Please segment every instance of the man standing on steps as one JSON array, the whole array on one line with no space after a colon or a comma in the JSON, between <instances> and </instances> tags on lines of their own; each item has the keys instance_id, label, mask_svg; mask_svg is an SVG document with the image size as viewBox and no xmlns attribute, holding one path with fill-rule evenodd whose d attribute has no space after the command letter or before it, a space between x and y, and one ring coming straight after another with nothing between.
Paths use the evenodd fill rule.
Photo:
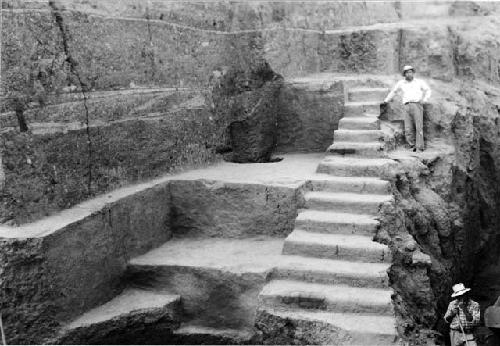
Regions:
<instances>
[{"instance_id":1,"label":"man standing on steps","mask_svg":"<svg viewBox=\"0 0 500 346\"><path fill-rule=\"evenodd\" d=\"M390 102L398 91L402 91L402 101L404 105L404 116L405 138L410 147L414 151L424 151L423 122L423 104L427 103L431 95L431 90L425 81L414 78L415 71L414 67L408 65L403 68L403 73L404 79L399 81L384 100L384 104Z\"/></svg>"},{"instance_id":2,"label":"man standing on steps","mask_svg":"<svg viewBox=\"0 0 500 346\"><path fill-rule=\"evenodd\" d=\"M450 302L446 313L444 317L445 321L450 324L450 336L451 346L477 346L473 333L475 327L479 325L480 319L480 307L478 303L470 299L469 293L470 289L465 287L461 282L452 287L453 291L452 298L458 298Z\"/></svg>"}]
</instances>

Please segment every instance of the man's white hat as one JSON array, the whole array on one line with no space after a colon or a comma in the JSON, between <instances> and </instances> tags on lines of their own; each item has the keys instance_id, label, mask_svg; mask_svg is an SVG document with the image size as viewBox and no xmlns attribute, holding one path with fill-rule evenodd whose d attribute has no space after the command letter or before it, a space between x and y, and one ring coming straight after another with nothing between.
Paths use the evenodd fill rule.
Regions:
<instances>
[{"instance_id":1,"label":"man's white hat","mask_svg":"<svg viewBox=\"0 0 500 346\"><path fill-rule=\"evenodd\" d=\"M464 284L463 283L459 283L457 284L456 284L452 287L453 293L451 296L453 298L460 296L470 291L472 289L468 288L465 288Z\"/></svg>"},{"instance_id":2,"label":"man's white hat","mask_svg":"<svg viewBox=\"0 0 500 346\"><path fill-rule=\"evenodd\" d=\"M405 73L405 72L409 70L413 70L415 73L415 69L414 67L410 65L405 65L407 66L404 66L402 73L403 77Z\"/></svg>"}]
</instances>

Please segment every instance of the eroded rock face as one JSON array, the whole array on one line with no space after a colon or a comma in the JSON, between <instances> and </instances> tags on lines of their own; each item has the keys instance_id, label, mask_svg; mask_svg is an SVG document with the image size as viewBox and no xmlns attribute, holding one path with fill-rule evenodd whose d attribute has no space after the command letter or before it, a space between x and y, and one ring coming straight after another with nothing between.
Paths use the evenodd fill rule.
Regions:
<instances>
[{"instance_id":1,"label":"eroded rock face","mask_svg":"<svg viewBox=\"0 0 500 346\"><path fill-rule=\"evenodd\" d=\"M344 92L344 85L340 82L323 84L322 81L313 81L305 83L300 81L286 81L279 95L278 131L277 152L308 152L315 151L322 152L332 143L334 130L338 127L338 122L343 114Z\"/></svg>"},{"instance_id":2,"label":"eroded rock face","mask_svg":"<svg viewBox=\"0 0 500 346\"><path fill-rule=\"evenodd\" d=\"M426 134L429 146L423 154L413 156L393 154L403 170L396 174L394 185L397 202L394 210L384 209L384 224L389 234L379 234L380 240L391 243L396 254L390 278L396 291L397 310L403 318L402 323L407 337L415 343L429 337L421 330L436 329L445 335L447 330L442 318L450 299L451 286L458 281L473 289L473 298L486 307L492 304L498 296L498 208L500 200L498 190L499 168L500 163L498 133L497 89L479 82L462 81L452 88L449 84L434 84L435 97L433 107L427 119L428 123Z\"/></svg>"},{"instance_id":3,"label":"eroded rock face","mask_svg":"<svg viewBox=\"0 0 500 346\"><path fill-rule=\"evenodd\" d=\"M214 87L212 95L216 114L225 118L228 125L227 130L227 144L224 151L229 152L224 157L229 161L241 163L260 162L269 162L277 144L278 128L278 106L277 101L282 83L282 78L274 73L266 62L262 61L255 69L248 72L235 70L223 71ZM258 37L253 39L258 40Z\"/></svg>"},{"instance_id":4,"label":"eroded rock face","mask_svg":"<svg viewBox=\"0 0 500 346\"><path fill-rule=\"evenodd\" d=\"M341 330L337 330L330 325L305 319L303 320L292 320L288 318L281 318L270 314L264 311L259 313L257 320L257 328L263 332L264 345L298 345L309 344L332 345L342 345L343 342L350 341L350 337L346 335Z\"/></svg>"}]
</instances>

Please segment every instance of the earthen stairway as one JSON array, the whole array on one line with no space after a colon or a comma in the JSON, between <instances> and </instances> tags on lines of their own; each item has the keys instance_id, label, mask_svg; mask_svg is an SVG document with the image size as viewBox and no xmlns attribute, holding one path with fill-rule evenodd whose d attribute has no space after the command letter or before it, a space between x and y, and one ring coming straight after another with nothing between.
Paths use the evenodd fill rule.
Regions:
<instances>
[{"instance_id":1,"label":"earthen stairway","mask_svg":"<svg viewBox=\"0 0 500 346\"><path fill-rule=\"evenodd\" d=\"M323 326L317 330L335 335L314 337L311 342L319 341L331 344L385 345L394 343L397 338L396 325L391 298L392 292L388 285L388 270L392 259L388 247L372 240L379 225L377 215L381 204L393 202L389 182L379 178L396 163L385 158L384 133L380 130L379 105L388 90L373 88L353 88L348 91L345 106L345 117L340 120L339 128L334 134L334 142L328 150L329 154L320 164L317 171L321 177L311 181L311 190L305 194L306 209L300 211L295 223L295 229L285 240L282 255L291 258L287 265L278 266L269 281L260 294L260 314L267 315L267 319L299 321L307 321Z\"/></svg>"}]
</instances>

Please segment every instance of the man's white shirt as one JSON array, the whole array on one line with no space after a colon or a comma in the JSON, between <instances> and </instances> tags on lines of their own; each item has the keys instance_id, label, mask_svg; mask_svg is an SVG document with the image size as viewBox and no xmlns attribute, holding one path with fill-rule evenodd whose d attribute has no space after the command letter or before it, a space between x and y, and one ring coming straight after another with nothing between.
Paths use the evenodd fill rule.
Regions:
<instances>
[{"instance_id":1,"label":"man's white shirt","mask_svg":"<svg viewBox=\"0 0 500 346\"><path fill-rule=\"evenodd\" d=\"M425 81L418 79L414 78L412 81L408 81L405 79L398 81L397 83L386 98L385 102L390 102L398 90L402 92L402 100L403 104L410 102L422 102L424 103L428 101L431 95L431 90Z\"/></svg>"}]
</instances>

